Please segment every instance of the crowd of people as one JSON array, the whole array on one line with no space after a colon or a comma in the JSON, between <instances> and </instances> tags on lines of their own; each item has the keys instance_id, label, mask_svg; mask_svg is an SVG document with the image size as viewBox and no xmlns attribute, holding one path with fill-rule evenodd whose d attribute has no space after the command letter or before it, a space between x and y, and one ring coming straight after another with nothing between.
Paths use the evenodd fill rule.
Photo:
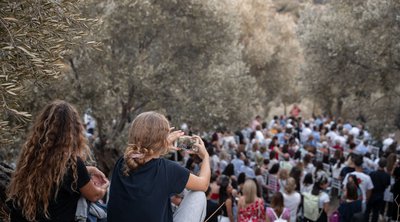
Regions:
<instances>
[{"instance_id":1,"label":"crowd of people","mask_svg":"<svg viewBox=\"0 0 400 222\"><path fill-rule=\"evenodd\" d=\"M298 110L288 116L276 116L269 122L263 122L261 117L257 116L249 126L234 133L224 129L211 135L207 147L211 157L212 177L207 201L213 206L225 204L209 221L251 221L354 221L376 221L380 218L386 221L399 221L400 170L397 143L392 134L381 141L374 140L364 125L355 125L341 119L319 116L309 119L300 118ZM196 172L196 160L188 156L186 167ZM208 212L209 217L213 212L215 207ZM329 203L334 199L336 203Z\"/></svg>"},{"instance_id":2,"label":"crowd of people","mask_svg":"<svg viewBox=\"0 0 400 222\"><path fill-rule=\"evenodd\" d=\"M248 126L236 131L222 129L199 136L173 128L165 116L155 112L146 112L137 116L131 123L124 154L116 163L110 179L95 167L84 165L91 156L85 137L93 138L95 122L90 123L90 112L86 112L83 123L76 109L68 102L57 100L46 106L36 119L20 156L7 193L11 221L179 221L240 222L277 221L378 221L379 217L389 221L399 221L400 169L397 144L392 134L380 141L375 140L363 125L356 125L338 118L319 116L309 119L302 119L300 107L295 106L288 117L278 116L267 122L258 115ZM176 143L185 133L191 136L190 151L177 147Z\"/></svg>"}]
</instances>

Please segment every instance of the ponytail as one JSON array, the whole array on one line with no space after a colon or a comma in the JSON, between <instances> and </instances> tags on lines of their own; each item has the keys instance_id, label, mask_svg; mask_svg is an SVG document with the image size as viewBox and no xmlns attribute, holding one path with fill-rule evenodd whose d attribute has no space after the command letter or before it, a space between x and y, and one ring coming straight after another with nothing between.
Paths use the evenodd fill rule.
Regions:
<instances>
[{"instance_id":1,"label":"ponytail","mask_svg":"<svg viewBox=\"0 0 400 222\"><path fill-rule=\"evenodd\" d=\"M153 150L148 149L144 148L140 148L140 147L134 144L129 144L125 151L124 156L124 160L125 164L124 168L124 172L123 172L125 176L128 176L130 171L134 171L135 170L146 163L146 158L150 156L154 153Z\"/></svg>"}]
</instances>

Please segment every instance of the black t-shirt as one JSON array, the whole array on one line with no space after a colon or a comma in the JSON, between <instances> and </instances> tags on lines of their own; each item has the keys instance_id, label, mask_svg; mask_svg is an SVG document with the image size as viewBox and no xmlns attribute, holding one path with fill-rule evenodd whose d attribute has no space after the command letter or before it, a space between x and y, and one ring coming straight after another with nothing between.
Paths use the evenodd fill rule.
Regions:
<instances>
[{"instance_id":1,"label":"black t-shirt","mask_svg":"<svg viewBox=\"0 0 400 222\"><path fill-rule=\"evenodd\" d=\"M170 197L174 194L181 193L184 189L187 183L190 173L188 170L174 162L163 158L153 159L148 162L134 171L131 171L128 176L123 175L124 165L124 161L121 157L117 162L114 169L111 182L108 206L108 213L107 222L139 221L154 222L173 222L173 216L171 206Z\"/></svg>"},{"instance_id":2,"label":"black t-shirt","mask_svg":"<svg viewBox=\"0 0 400 222\"><path fill-rule=\"evenodd\" d=\"M341 203L338 209L340 217L340 221L352 221L353 215L362 211L362 201L360 200L355 200L357 201L349 202L345 202Z\"/></svg>"},{"instance_id":3,"label":"black t-shirt","mask_svg":"<svg viewBox=\"0 0 400 222\"><path fill-rule=\"evenodd\" d=\"M75 192L71 186L73 179L72 168L69 169L64 177L59 189L56 199L49 200L49 204L48 211L51 219L46 219L43 214L43 212L38 212L40 213L37 218L39 222L43 221L44 222L54 221L55 222L71 222L75 220L75 214L77 206L77 203L81 195L79 189L86 185L90 180L90 176L87 170L85 165L82 160L78 158L77 163L77 173L78 177L77 182L77 188ZM11 212L11 222L24 222L28 221L22 216L22 210L16 206L16 208L9 202L8 202Z\"/></svg>"},{"instance_id":4,"label":"black t-shirt","mask_svg":"<svg viewBox=\"0 0 400 222\"><path fill-rule=\"evenodd\" d=\"M382 170L378 170L370 173L370 176L374 187L372 191L372 195L379 195L383 197L383 194L386 188L390 185L391 181L390 175L384 171Z\"/></svg>"},{"instance_id":5,"label":"black t-shirt","mask_svg":"<svg viewBox=\"0 0 400 222\"><path fill-rule=\"evenodd\" d=\"M214 212L215 214L207 221L212 222L218 222L218 215L220 215L220 210L217 212L215 212L218 208L219 207L217 203L212 200L207 200L207 206L206 217L204 218L208 219Z\"/></svg>"}]
</instances>

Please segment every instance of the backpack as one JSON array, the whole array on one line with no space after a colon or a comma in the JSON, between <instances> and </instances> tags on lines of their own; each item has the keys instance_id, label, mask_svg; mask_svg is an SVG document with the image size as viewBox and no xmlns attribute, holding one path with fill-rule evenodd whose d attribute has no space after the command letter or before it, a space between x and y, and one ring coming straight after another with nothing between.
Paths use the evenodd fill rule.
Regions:
<instances>
[{"instance_id":1,"label":"backpack","mask_svg":"<svg viewBox=\"0 0 400 222\"><path fill-rule=\"evenodd\" d=\"M340 220L340 216L338 211L334 211L336 212L333 212L329 218L329 222L339 222Z\"/></svg>"},{"instance_id":2,"label":"backpack","mask_svg":"<svg viewBox=\"0 0 400 222\"><path fill-rule=\"evenodd\" d=\"M319 195L317 196L313 195L309 193L303 193L304 199L303 205L304 211L304 217L305 217L310 220L315 221L317 221L320 216L319 207L318 208L319 199Z\"/></svg>"},{"instance_id":3,"label":"backpack","mask_svg":"<svg viewBox=\"0 0 400 222\"><path fill-rule=\"evenodd\" d=\"M287 220L283 219L282 218L283 214L284 214L286 209L284 208L279 218L278 216L277 216L275 212L271 207L270 209L275 217L277 219L273 221L276 222L287 222Z\"/></svg>"}]
</instances>

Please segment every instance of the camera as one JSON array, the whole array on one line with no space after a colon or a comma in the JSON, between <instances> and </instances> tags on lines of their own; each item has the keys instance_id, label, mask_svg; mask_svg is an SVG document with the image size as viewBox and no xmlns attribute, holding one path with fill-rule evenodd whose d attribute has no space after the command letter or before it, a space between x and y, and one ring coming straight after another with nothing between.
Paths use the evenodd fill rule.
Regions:
<instances>
[{"instance_id":1,"label":"camera","mask_svg":"<svg viewBox=\"0 0 400 222\"><path fill-rule=\"evenodd\" d=\"M198 152L198 148L199 147L195 146L196 141L195 138L188 136L180 136L176 141L176 147L190 151L197 152Z\"/></svg>"}]
</instances>

